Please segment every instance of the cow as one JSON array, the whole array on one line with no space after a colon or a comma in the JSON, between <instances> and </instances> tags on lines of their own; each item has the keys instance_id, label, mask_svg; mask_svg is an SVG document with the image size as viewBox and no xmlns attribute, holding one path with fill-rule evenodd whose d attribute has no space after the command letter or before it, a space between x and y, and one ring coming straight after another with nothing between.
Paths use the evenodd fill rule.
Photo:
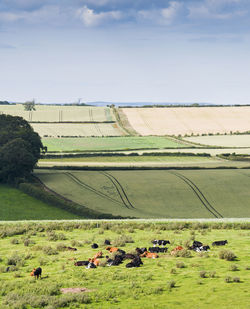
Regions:
<instances>
[{"instance_id":1,"label":"cow","mask_svg":"<svg viewBox=\"0 0 250 309\"><path fill-rule=\"evenodd\" d=\"M137 248L135 249L138 255L142 254L147 251L147 248Z\"/></svg>"},{"instance_id":2,"label":"cow","mask_svg":"<svg viewBox=\"0 0 250 309\"><path fill-rule=\"evenodd\" d=\"M110 245L111 244L110 241L111 240L105 239L104 244L106 245Z\"/></svg>"},{"instance_id":3,"label":"cow","mask_svg":"<svg viewBox=\"0 0 250 309\"><path fill-rule=\"evenodd\" d=\"M63 248L70 251L77 251L77 248L70 247L64 246Z\"/></svg>"},{"instance_id":4,"label":"cow","mask_svg":"<svg viewBox=\"0 0 250 309\"><path fill-rule=\"evenodd\" d=\"M149 247L148 251L152 253L163 253L167 252L168 248L164 247L166 248L154 247Z\"/></svg>"},{"instance_id":5,"label":"cow","mask_svg":"<svg viewBox=\"0 0 250 309\"><path fill-rule=\"evenodd\" d=\"M106 251L107 249L110 253L117 252L119 249L115 247L108 246L107 248L106 246Z\"/></svg>"},{"instance_id":6,"label":"cow","mask_svg":"<svg viewBox=\"0 0 250 309\"><path fill-rule=\"evenodd\" d=\"M173 255L176 251L180 251L184 249L182 246L178 246L171 251L171 255Z\"/></svg>"},{"instance_id":7,"label":"cow","mask_svg":"<svg viewBox=\"0 0 250 309\"><path fill-rule=\"evenodd\" d=\"M87 266L89 263L89 261L78 261L73 264L76 266Z\"/></svg>"},{"instance_id":8,"label":"cow","mask_svg":"<svg viewBox=\"0 0 250 309\"><path fill-rule=\"evenodd\" d=\"M96 265L93 263L91 262L90 261L86 267L86 269L95 268L96 268Z\"/></svg>"},{"instance_id":9,"label":"cow","mask_svg":"<svg viewBox=\"0 0 250 309\"><path fill-rule=\"evenodd\" d=\"M154 259L159 257L159 256L157 253L153 253L146 251L144 253L139 256L142 257L153 258Z\"/></svg>"},{"instance_id":10,"label":"cow","mask_svg":"<svg viewBox=\"0 0 250 309\"><path fill-rule=\"evenodd\" d=\"M95 249L99 247L98 244L94 243L91 245L92 250L93 249Z\"/></svg>"},{"instance_id":11,"label":"cow","mask_svg":"<svg viewBox=\"0 0 250 309\"><path fill-rule=\"evenodd\" d=\"M141 267L139 266L144 264L143 263L140 258L141 257L135 257L130 263L126 264L126 268Z\"/></svg>"},{"instance_id":12,"label":"cow","mask_svg":"<svg viewBox=\"0 0 250 309\"><path fill-rule=\"evenodd\" d=\"M229 242L226 240L222 241L216 241L212 243L212 246L222 246L227 244Z\"/></svg>"},{"instance_id":13,"label":"cow","mask_svg":"<svg viewBox=\"0 0 250 309\"><path fill-rule=\"evenodd\" d=\"M123 259L124 259L122 255L117 255L113 258L115 259L108 259L107 264L109 266L116 266L120 265L123 261Z\"/></svg>"},{"instance_id":14,"label":"cow","mask_svg":"<svg viewBox=\"0 0 250 309\"><path fill-rule=\"evenodd\" d=\"M103 257L103 255L102 251L100 251L94 255L94 259L101 258Z\"/></svg>"},{"instance_id":15,"label":"cow","mask_svg":"<svg viewBox=\"0 0 250 309\"><path fill-rule=\"evenodd\" d=\"M30 275L36 277L34 278L39 279L39 276L41 279L42 269L41 267L37 267L39 268L34 268Z\"/></svg>"},{"instance_id":16,"label":"cow","mask_svg":"<svg viewBox=\"0 0 250 309\"><path fill-rule=\"evenodd\" d=\"M170 244L170 241L168 240L153 240L152 242L155 248L156 245L161 246L167 246L165 245Z\"/></svg>"}]
</instances>

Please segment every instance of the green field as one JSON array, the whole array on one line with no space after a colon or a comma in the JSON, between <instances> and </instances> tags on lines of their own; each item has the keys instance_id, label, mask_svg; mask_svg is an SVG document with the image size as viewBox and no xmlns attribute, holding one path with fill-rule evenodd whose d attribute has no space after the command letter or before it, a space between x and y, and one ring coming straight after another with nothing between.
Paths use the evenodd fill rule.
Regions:
<instances>
[{"instance_id":1,"label":"green field","mask_svg":"<svg viewBox=\"0 0 250 309\"><path fill-rule=\"evenodd\" d=\"M160 309L209 309L213 308L228 309L245 309L249 307L249 282L250 278L249 249L250 244L249 229L241 230L239 225L235 230L230 229L230 223L228 229L213 229L217 224L203 224L195 223L189 228L184 228L185 224L149 223L112 223L104 222L88 223L79 221L74 223L41 223L0 225L0 309L12 308L16 309L25 308L96 308L111 309L116 308L151 309L155 308ZM74 260L86 260L101 250L107 256L107 252L103 244L105 239L109 239L114 244L127 252L133 252L136 247L150 247L152 239L167 239L171 242L167 253L163 254L157 259L150 259L142 258L143 263L142 267L129 269L124 266L131 260L125 260L120 266L100 267L96 269L89 269L74 266ZM191 257L173 257L169 252L178 245L186 246L191 243L194 239L210 245L212 249L207 253L198 253L191 251ZM88 288L90 292L75 294L62 294L60 288ZM220 250L231 250L237 257L235 261L229 261L219 258ZM42 279L36 280L30 276L32 268L42 266ZM212 241L228 239L228 245L222 248L211 246ZM61 250L63 246L72 246L78 249L74 252ZM97 250L90 248L93 241L100 246ZM101 258L102 264L105 266L105 258ZM9 265L10 271L4 272ZM219 224L219 228L227 225ZM205 273L205 278L200 276ZM171 282L174 287L169 286Z\"/></svg>"},{"instance_id":2,"label":"green field","mask_svg":"<svg viewBox=\"0 0 250 309\"><path fill-rule=\"evenodd\" d=\"M165 137L125 137L107 137L99 138L101 137L71 138L42 138L43 145L48 147L48 151L53 152L63 152L86 151L103 151L107 150L111 151L118 150L148 149L167 148L178 148L187 147L190 145Z\"/></svg>"},{"instance_id":3,"label":"green field","mask_svg":"<svg viewBox=\"0 0 250 309\"><path fill-rule=\"evenodd\" d=\"M115 171L73 171L37 170L35 174L49 188L61 195L77 203L98 211L115 215L128 216L142 218L207 218L222 217L229 218L250 217L250 210L249 206L250 198L250 169L232 170L223 170L151 170L123 171L119 170Z\"/></svg>"},{"instance_id":4,"label":"green field","mask_svg":"<svg viewBox=\"0 0 250 309\"><path fill-rule=\"evenodd\" d=\"M53 207L42 202L34 198L29 196L21 191L6 185L0 185L0 220L33 220L40 219L38 220L55 219L75 219L80 217L66 211Z\"/></svg>"},{"instance_id":5,"label":"green field","mask_svg":"<svg viewBox=\"0 0 250 309\"><path fill-rule=\"evenodd\" d=\"M191 142L207 145L211 146L232 147L250 147L250 135L248 134L244 134L240 135L222 135L204 136L186 137L185 140Z\"/></svg>"}]
</instances>

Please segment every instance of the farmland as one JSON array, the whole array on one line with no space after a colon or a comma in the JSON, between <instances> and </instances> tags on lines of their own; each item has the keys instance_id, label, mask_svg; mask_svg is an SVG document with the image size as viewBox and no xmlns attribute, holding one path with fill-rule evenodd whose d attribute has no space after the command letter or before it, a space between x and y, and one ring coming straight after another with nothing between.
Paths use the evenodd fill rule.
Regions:
<instances>
[{"instance_id":1,"label":"farmland","mask_svg":"<svg viewBox=\"0 0 250 309\"><path fill-rule=\"evenodd\" d=\"M5 185L0 185L0 220L33 220L38 219L42 220L51 219L76 219L79 217L69 212L56 208L46 204L24 193L19 190L9 186Z\"/></svg>"},{"instance_id":2,"label":"farmland","mask_svg":"<svg viewBox=\"0 0 250 309\"><path fill-rule=\"evenodd\" d=\"M179 171L171 170L151 170L123 171L119 170L115 171L73 171L37 170L35 174L46 186L66 198L86 207L100 212L109 213L116 215L143 218L203 218L226 217L224 218L250 217L249 200L250 202L250 169L236 170L183 170Z\"/></svg>"},{"instance_id":3,"label":"farmland","mask_svg":"<svg viewBox=\"0 0 250 309\"><path fill-rule=\"evenodd\" d=\"M250 117L250 106L245 107L204 107L200 108L194 107L172 108L123 108L122 111L127 117L129 122L133 129L143 136L152 135L183 135L216 133L245 132L249 130L250 125L249 121Z\"/></svg>"},{"instance_id":4,"label":"farmland","mask_svg":"<svg viewBox=\"0 0 250 309\"><path fill-rule=\"evenodd\" d=\"M196 143L208 145L212 146L233 147L250 147L250 135L248 134L244 134L240 135L222 135L206 136L186 137L185 140Z\"/></svg>"},{"instance_id":5,"label":"farmland","mask_svg":"<svg viewBox=\"0 0 250 309\"><path fill-rule=\"evenodd\" d=\"M87 138L43 138L42 141L44 145L48 147L48 151L52 152L89 151L103 151L110 150L108 151L123 150L146 149L169 148L178 148L189 147L189 144L175 140L165 137L129 137L123 136L125 137L109 137L101 138L95 137Z\"/></svg>"},{"instance_id":6,"label":"farmland","mask_svg":"<svg viewBox=\"0 0 250 309\"><path fill-rule=\"evenodd\" d=\"M6 224L0 226L1 235L0 244L0 307L4 309L11 308L17 309L26 307L65 308L129 308L141 309L166 308L177 309L188 308L197 309L201 308L246 309L249 298L249 262L248 249L250 244L248 230L243 230L245 224L207 223L198 223L188 224L175 222L171 223L123 222L112 223L108 222L79 222L26 223ZM95 269L89 269L74 266L74 260L86 260L101 250L106 255L104 243L106 238L127 252L134 252L135 247L150 247L152 239L166 239L170 240L168 252L160 255L158 259L142 259L143 264L140 268L128 269L124 266L130 261L124 261L120 266L102 267ZM198 253L188 250L190 257L177 257L170 255L170 251L178 245L187 246L195 239L211 246L211 250L207 253ZM235 261L229 261L218 258L222 249L233 252L237 257ZM77 294L62 294L61 288L87 288L89 292ZM42 266L42 279L36 280L30 276L31 269ZM211 243L216 240L228 239L228 245L224 248L212 247ZM62 246L73 246L77 248L76 252L65 251ZM90 248L93 241L100 246L97 250ZM105 266L105 258L101 258L102 265ZM4 272L9 265L10 271Z\"/></svg>"}]
</instances>

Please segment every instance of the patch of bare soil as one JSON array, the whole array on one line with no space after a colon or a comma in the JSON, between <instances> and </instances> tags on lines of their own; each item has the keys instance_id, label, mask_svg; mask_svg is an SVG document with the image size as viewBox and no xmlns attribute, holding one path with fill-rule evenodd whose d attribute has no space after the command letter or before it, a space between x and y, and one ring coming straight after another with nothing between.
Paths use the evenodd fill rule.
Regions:
<instances>
[{"instance_id":1,"label":"patch of bare soil","mask_svg":"<svg viewBox=\"0 0 250 309\"><path fill-rule=\"evenodd\" d=\"M84 288L80 288L78 287L76 288L61 288L60 290L63 294L72 293L81 293L94 291L89 289L82 287Z\"/></svg>"}]
</instances>

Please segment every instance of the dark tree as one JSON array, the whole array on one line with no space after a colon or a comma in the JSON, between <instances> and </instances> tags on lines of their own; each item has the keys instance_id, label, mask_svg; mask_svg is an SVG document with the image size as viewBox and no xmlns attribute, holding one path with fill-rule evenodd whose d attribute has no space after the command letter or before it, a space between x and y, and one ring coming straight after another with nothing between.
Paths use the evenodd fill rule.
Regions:
<instances>
[{"instance_id":1,"label":"dark tree","mask_svg":"<svg viewBox=\"0 0 250 309\"><path fill-rule=\"evenodd\" d=\"M0 181L5 182L11 182L16 178L28 176L33 169L35 165L40 157L40 154L43 147L40 136L34 131L27 121L20 117L15 117L8 115L0 115Z\"/></svg>"},{"instance_id":2,"label":"dark tree","mask_svg":"<svg viewBox=\"0 0 250 309\"><path fill-rule=\"evenodd\" d=\"M36 110L35 105L35 100L31 100L33 101L28 101L24 103L23 104L25 110L28 111Z\"/></svg>"}]
</instances>

